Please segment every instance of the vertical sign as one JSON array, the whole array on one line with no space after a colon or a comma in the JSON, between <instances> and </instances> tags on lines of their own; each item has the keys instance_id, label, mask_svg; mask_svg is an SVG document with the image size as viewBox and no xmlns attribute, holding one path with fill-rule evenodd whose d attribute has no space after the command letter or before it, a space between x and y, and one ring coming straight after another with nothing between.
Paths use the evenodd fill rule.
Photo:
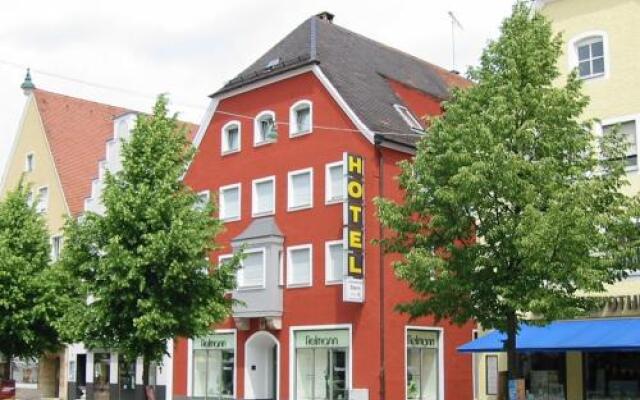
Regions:
<instances>
[{"instance_id":1,"label":"vertical sign","mask_svg":"<svg viewBox=\"0 0 640 400\"><path fill-rule=\"evenodd\" d=\"M365 243L364 234L364 160L361 156L349 153L343 153L343 164L346 171L346 201L344 205L343 219L344 229L344 239L346 246L346 276L343 285L343 302L364 302L364 247Z\"/></svg>"}]
</instances>

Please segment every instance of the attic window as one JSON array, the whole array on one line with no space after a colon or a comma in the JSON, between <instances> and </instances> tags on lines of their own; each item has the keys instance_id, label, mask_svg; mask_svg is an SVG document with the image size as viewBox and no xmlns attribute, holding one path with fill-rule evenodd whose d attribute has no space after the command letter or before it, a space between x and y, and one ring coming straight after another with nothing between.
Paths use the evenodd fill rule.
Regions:
<instances>
[{"instance_id":1,"label":"attic window","mask_svg":"<svg viewBox=\"0 0 640 400\"><path fill-rule=\"evenodd\" d=\"M418 130L422 131L424 129L412 113L404 106L395 103L394 107L403 119L410 127L411 129Z\"/></svg>"},{"instance_id":2,"label":"attic window","mask_svg":"<svg viewBox=\"0 0 640 400\"><path fill-rule=\"evenodd\" d=\"M275 68L280 62L280 58L275 58L271 60L265 65L265 69L269 70Z\"/></svg>"}]
</instances>

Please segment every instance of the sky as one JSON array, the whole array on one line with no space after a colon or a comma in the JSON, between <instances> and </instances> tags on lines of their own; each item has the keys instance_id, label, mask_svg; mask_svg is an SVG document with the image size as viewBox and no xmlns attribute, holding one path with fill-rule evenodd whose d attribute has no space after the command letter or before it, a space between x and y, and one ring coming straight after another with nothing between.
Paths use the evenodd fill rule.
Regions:
<instances>
[{"instance_id":1,"label":"sky","mask_svg":"<svg viewBox=\"0 0 640 400\"><path fill-rule=\"evenodd\" d=\"M31 67L33 80L38 88L142 111L149 111L157 94L168 93L174 111L179 112L181 119L199 123L208 104L208 95L219 88L310 16L326 10L335 15L334 23L378 41L449 69L452 65L451 21L447 12L452 11L463 27L455 30L456 69L465 72L469 65L476 65L483 49L488 41L498 36L500 23L510 12L513 0L449 0L445 1L427 0L279 0L175 1L108 0L33 0L6 2L0 14L0 168L4 168L25 104L25 97L19 87L24 78L26 66Z\"/></svg>"}]
</instances>

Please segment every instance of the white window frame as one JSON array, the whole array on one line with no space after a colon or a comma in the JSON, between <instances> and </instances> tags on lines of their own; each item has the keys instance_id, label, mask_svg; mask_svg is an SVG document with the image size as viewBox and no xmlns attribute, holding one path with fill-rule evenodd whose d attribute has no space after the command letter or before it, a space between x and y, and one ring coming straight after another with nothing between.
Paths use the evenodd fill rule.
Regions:
<instances>
[{"instance_id":1,"label":"white window frame","mask_svg":"<svg viewBox=\"0 0 640 400\"><path fill-rule=\"evenodd\" d=\"M197 192L198 201L195 205L195 208L199 210L204 210L203 206L207 203L210 202L210 191L208 190L204 190Z\"/></svg>"},{"instance_id":2,"label":"white window frame","mask_svg":"<svg viewBox=\"0 0 640 400\"><path fill-rule=\"evenodd\" d=\"M301 210L308 209L313 207L314 185L314 180L313 167L308 167L310 168L301 169L288 172L288 182L287 205L287 211L296 211ZM309 204L297 205L292 204L293 200L293 177L301 174L309 174L310 186L310 200Z\"/></svg>"},{"instance_id":3,"label":"white window frame","mask_svg":"<svg viewBox=\"0 0 640 400\"><path fill-rule=\"evenodd\" d=\"M306 99L298 101L291 106L289 113L289 136L290 138L302 136L309 134L313 132L313 105L311 101ZM297 117L296 119L298 109L303 107L301 106L307 106L309 109L309 129L304 131L298 131L297 128Z\"/></svg>"},{"instance_id":4,"label":"white window frame","mask_svg":"<svg viewBox=\"0 0 640 400\"><path fill-rule=\"evenodd\" d=\"M236 153L241 151L242 135L242 126L240 121L236 120L232 120L224 124L221 130L221 154L226 155ZM238 131L238 145L237 149L230 149L228 139L228 129L232 127L232 126L236 126Z\"/></svg>"},{"instance_id":5,"label":"white window frame","mask_svg":"<svg viewBox=\"0 0 640 400\"><path fill-rule=\"evenodd\" d=\"M50 257L52 262L55 262L59 260L62 252L63 242L64 244L64 238L62 234L55 234L57 235L52 235L50 239L51 252ZM55 240L59 240L59 253L56 255L54 251L55 247L54 245L55 241Z\"/></svg>"},{"instance_id":6,"label":"white window frame","mask_svg":"<svg viewBox=\"0 0 640 400\"><path fill-rule=\"evenodd\" d=\"M286 276L287 288L296 288L313 287L313 248L312 244L305 244L292 246L287 247L287 271ZM303 250L305 249L309 250L309 282L305 283L294 283L291 281L293 274L292 269L291 252L298 250Z\"/></svg>"},{"instance_id":7,"label":"white window frame","mask_svg":"<svg viewBox=\"0 0 640 400\"><path fill-rule=\"evenodd\" d=\"M597 124L597 133L600 138L602 138L604 134L604 127L607 126L621 124L627 122L635 121L636 131L636 147L637 157L638 163L634 166L627 166L626 169L627 172L637 172L640 167L640 114L635 114L631 115L628 115L603 119Z\"/></svg>"},{"instance_id":8,"label":"white window frame","mask_svg":"<svg viewBox=\"0 0 640 400\"><path fill-rule=\"evenodd\" d=\"M34 152L28 152L25 157L25 162L24 171L27 172L33 172L35 169L36 159L35 161L35 156Z\"/></svg>"},{"instance_id":9,"label":"white window frame","mask_svg":"<svg viewBox=\"0 0 640 400\"><path fill-rule=\"evenodd\" d=\"M578 67L579 60L578 59L578 46L591 39L602 39L603 46L604 68L604 73L582 77L578 74L578 78L587 81L602 79L608 79L610 75L610 53L609 49L608 36L606 32L598 30L599 31L592 31L584 32L572 38L568 43L567 53L568 55L568 72Z\"/></svg>"},{"instance_id":10,"label":"white window frame","mask_svg":"<svg viewBox=\"0 0 640 400\"><path fill-rule=\"evenodd\" d=\"M254 147L256 147L272 143L275 141L265 137L265 140L260 141L260 121L263 117L267 116L271 116L276 125L276 115L274 111L270 110L265 110L258 113L254 119L254 133L253 137Z\"/></svg>"},{"instance_id":11,"label":"white window frame","mask_svg":"<svg viewBox=\"0 0 640 400\"><path fill-rule=\"evenodd\" d=\"M408 330L433 331L438 332L438 396L437 400L445 400L445 385L444 375L445 371L444 342L444 330L442 327L406 325L404 335L404 353L403 357L404 361L404 393L405 391L404 399L408 400L407 385L408 382L407 377L408 362L407 357L408 350L407 341Z\"/></svg>"},{"instance_id":12,"label":"white window frame","mask_svg":"<svg viewBox=\"0 0 640 400\"><path fill-rule=\"evenodd\" d=\"M49 189L47 185L43 185L45 186L40 186L37 191L36 198L36 211L39 213L47 213L48 209L49 201ZM47 194L44 198L44 205L41 209L40 206L41 202L43 198L43 196L41 196L41 191L46 188Z\"/></svg>"},{"instance_id":13,"label":"white window frame","mask_svg":"<svg viewBox=\"0 0 640 400\"><path fill-rule=\"evenodd\" d=\"M346 197L346 185L344 185L344 181L346 178L345 170L343 161L337 161L325 165L325 204L339 204L343 203ZM343 192L341 198L332 197L330 196L331 192L331 177L330 170L333 168L338 166L342 167L343 177Z\"/></svg>"},{"instance_id":14,"label":"white window frame","mask_svg":"<svg viewBox=\"0 0 640 400\"><path fill-rule=\"evenodd\" d=\"M242 281L243 276L240 272L244 267L242 259L240 263L240 268L238 268L237 279L237 286L236 290L241 291L253 290L260 289L264 289L266 286L266 248L263 247L259 248L252 248L244 250L243 254L262 253L262 283L259 285L245 286Z\"/></svg>"},{"instance_id":15,"label":"white window frame","mask_svg":"<svg viewBox=\"0 0 640 400\"><path fill-rule=\"evenodd\" d=\"M345 244L343 239L338 240L325 241L325 285L339 285L343 284L346 273L344 260L346 257ZM338 244L342 246L343 258L343 265L341 266L342 274L339 280L335 280L330 279L329 273L331 270L330 259L331 261L330 252L330 248Z\"/></svg>"},{"instance_id":16,"label":"white window frame","mask_svg":"<svg viewBox=\"0 0 640 400\"><path fill-rule=\"evenodd\" d=\"M259 217L263 216L274 215L276 210L276 177L273 175L270 176L253 180L252 183L252 217ZM256 190L257 184L262 183L268 181L272 181L273 185L273 210L269 211L259 212L257 210L257 194Z\"/></svg>"},{"instance_id":17,"label":"white window frame","mask_svg":"<svg viewBox=\"0 0 640 400\"><path fill-rule=\"evenodd\" d=\"M219 197L219 217L221 221L228 222L237 221L241 219L242 211L242 194L241 183L236 183L234 184L226 185L219 188L218 199ZM225 203L223 200L223 192L230 189L235 189L238 188L238 193L239 211L237 217L224 217L226 209Z\"/></svg>"},{"instance_id":18,"label":"white window frame","mask_svg":"<svg viewBox=\"0 0 640 400\"><path fill-rule=\"evenodd\" d=\"M410 110L405 106L398 104L394 104L395 109L405 122L412 130L416 130L420 131L424 129L420 123Z\"/></svg>"}]
</instances>

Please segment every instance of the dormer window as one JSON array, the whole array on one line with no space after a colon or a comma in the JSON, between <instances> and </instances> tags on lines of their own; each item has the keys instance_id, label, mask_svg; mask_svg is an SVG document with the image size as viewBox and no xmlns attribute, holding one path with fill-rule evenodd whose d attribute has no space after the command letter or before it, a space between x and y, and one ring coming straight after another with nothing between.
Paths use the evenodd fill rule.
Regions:
<instances>
[{"instance_id":1,"label":"dormer window","mask_svg":"<svg viewBox=\"0 0 640 400\"><path fill-rule=\"evenodd\" d=\"M396 110L411 129L418 130L422 131L423 129L421 125L415 117L407 107L395 103L394 107Z\"/></svg>"},{"instance_id":2,"label":"dormer window","mask_svg":"<svg viewBox=\"0 0 640 400\"><path fill-rule=\"evenodd\" d=\"M222 154L227 154L235 152L240 151L241 137L241 126L239 121L231 121L223 126L222 131L222 147L221 145Z\"/></svg>"},{"instance_id":3,"label":"dormer window","mask_svg":"<svg viewBox=\"0 0 640 400\"><path fill-rule=\"evenodd\" d=\"M602 36L597 36L584 39L580 41L576 44L576 48L578 63L578 72L580 77L584 79L598 77L604 75L605 71L604 43Z\"/></svg>"},{"instance_id":4,"label":"dormer window","mask_svg":"<svg viewBox=\"0 0 640 400\"><path fill-rule=\"evenodd\" d=\"M35 157L33 153L29 153L26 155L25 162L25 172L31 172L34 170L35 166Z\"/></svg>"},{"instance_id":5,"label":"dormer window","mask_svg":"<svg viewBox=\"0 0 640 400\"><path fill-rule=\"evenodd\" d=\"M275 134L275 113L271 111L265 111L258 114L255 119L254 130L254 145L260 145L268 143L273 142Z\"/></svg>"},{"instance_id":6,"label":"dormer window","mask_svg":"<svg viewBox=\"0 0 640 400\"><path fill-rule=\"evenodd\" d=\"M312 132L312 103L307 100L301 100L293 105L290 110L290 135L291 137Z\"/></svg>"}]
</instances>

